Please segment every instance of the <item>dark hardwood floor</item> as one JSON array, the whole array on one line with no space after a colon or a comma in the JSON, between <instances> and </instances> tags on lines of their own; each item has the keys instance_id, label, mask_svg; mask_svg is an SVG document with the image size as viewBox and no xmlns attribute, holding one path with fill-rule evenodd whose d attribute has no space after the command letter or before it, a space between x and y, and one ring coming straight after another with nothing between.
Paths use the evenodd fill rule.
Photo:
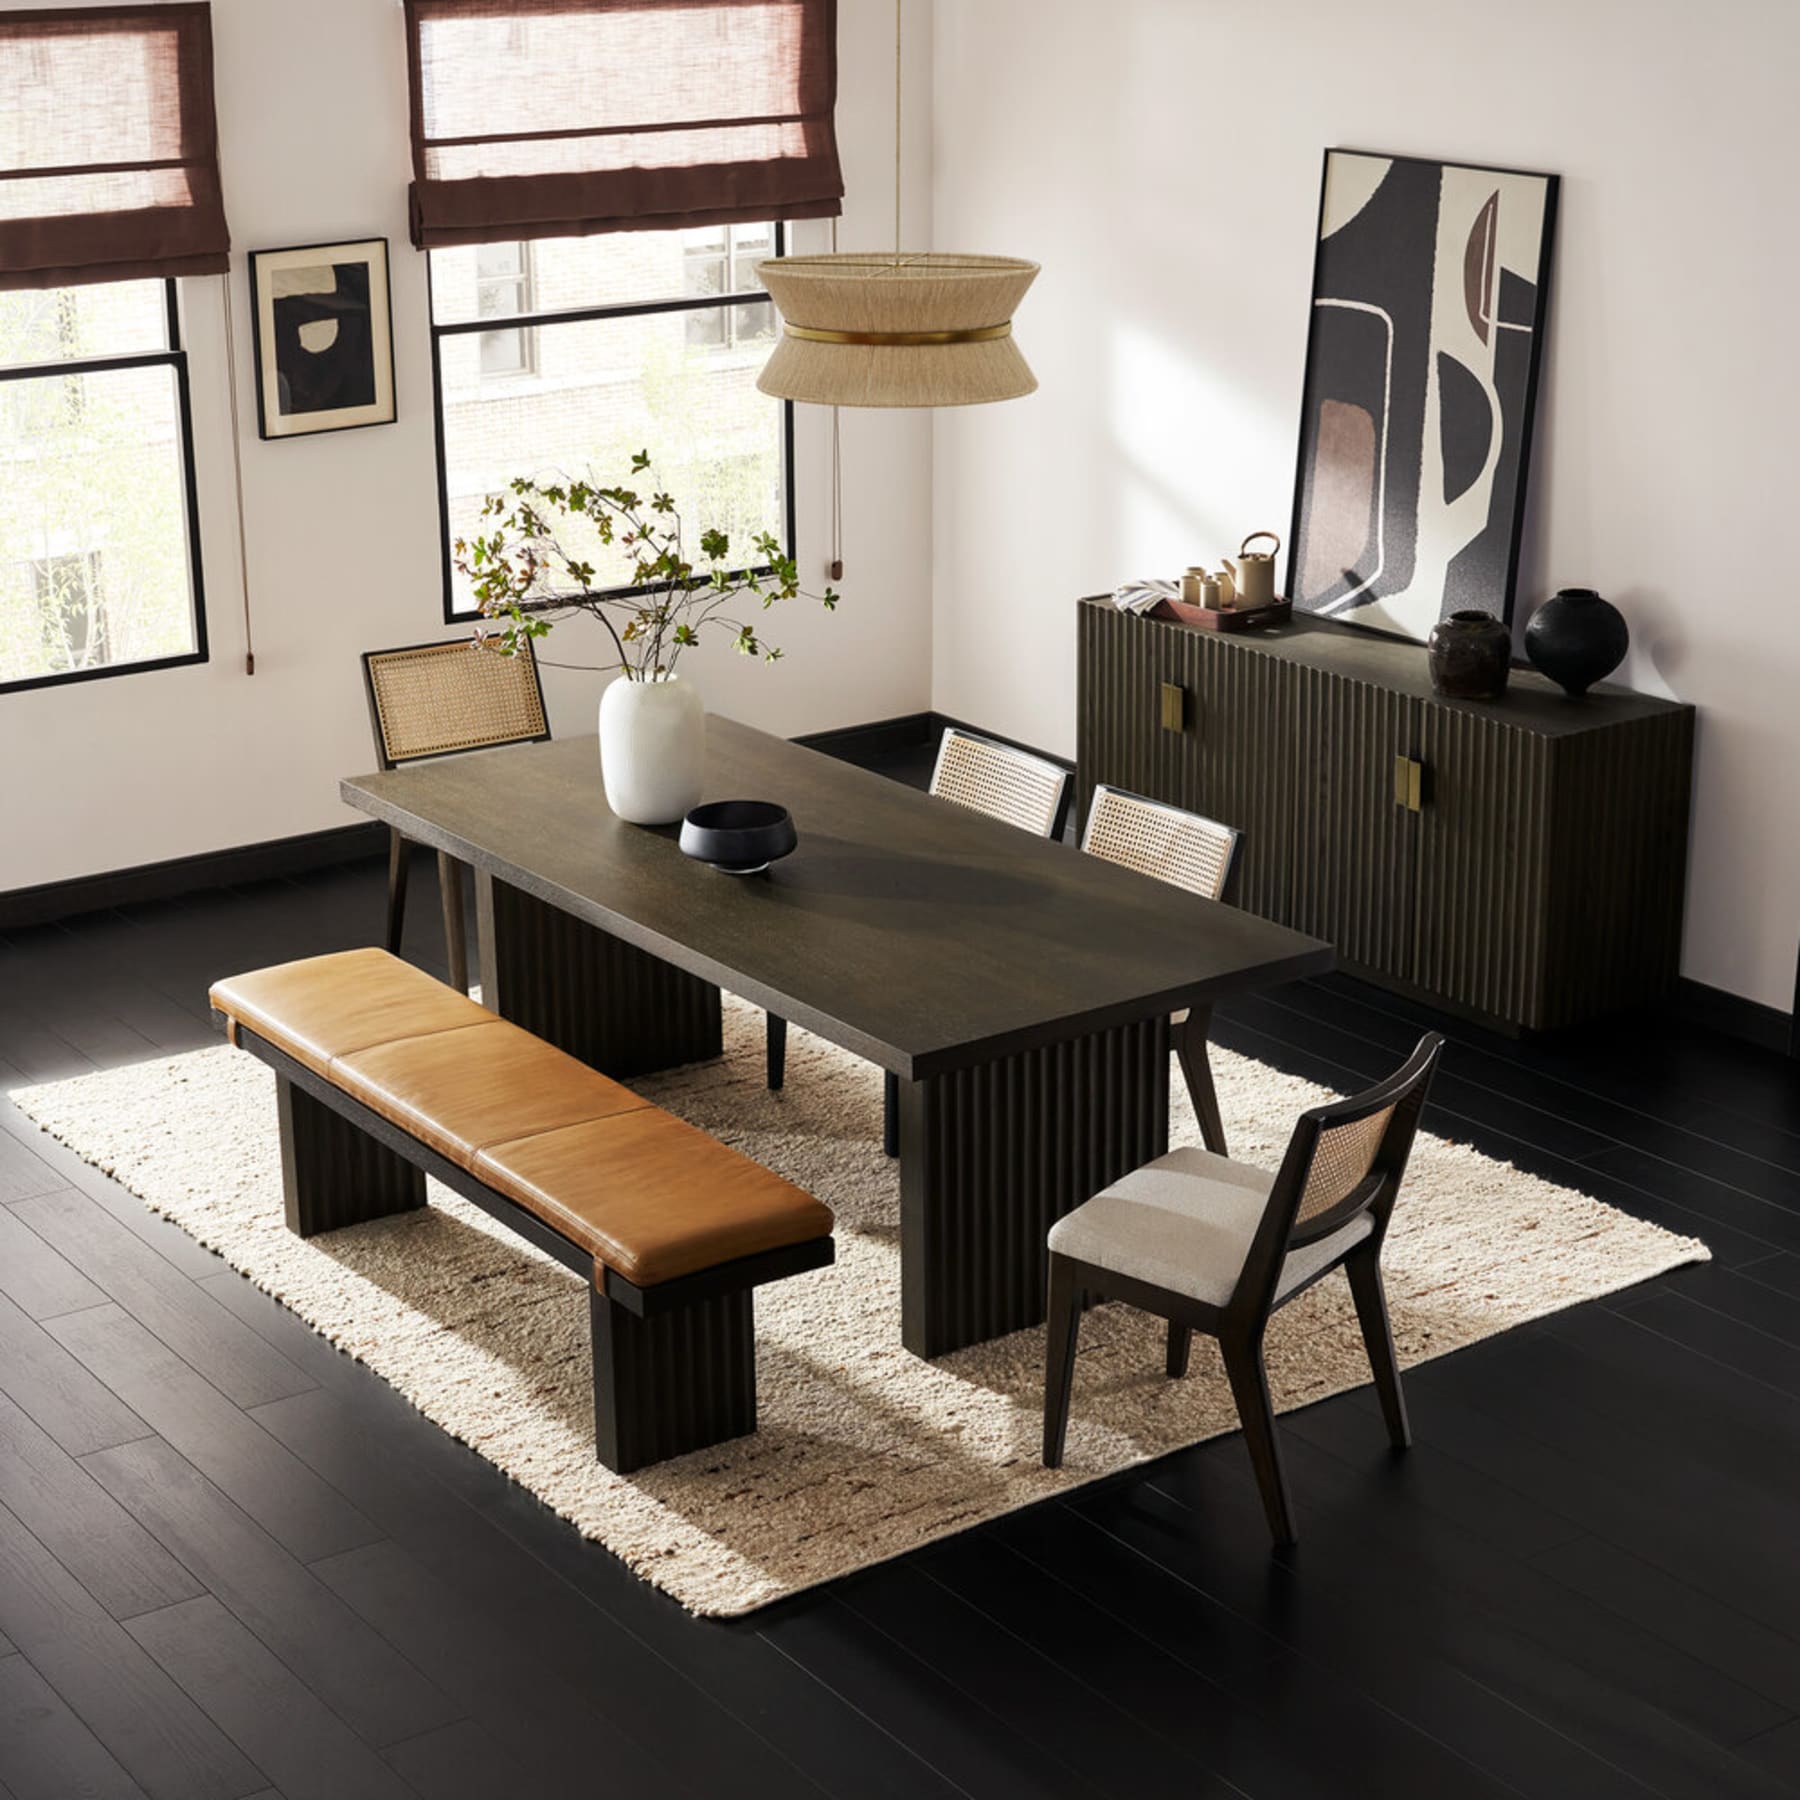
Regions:
<instances>
[{"instance_id":1,"label":"dark hardwood floor","mask_svg":"<svg viewBox=\"0 0 1800 1800\"><path fill-rule=\"evenodd\" d=\"M1524 1047L1457 1025L1428 1125L1712 1244L1715 1261L1516 1331L1408 1375L1418 1447L1393 1459L1367 1389L1283 1420L1302 1543L1272 1560L1244 1448L1235 1436L1191 1450L728 1625L690 1620L212 1256L0 1103L0 1800L151 1794L164 1800L695 1794L888 1796L1233 1795L1723 1799L1800 1792L1800 1065L1683 1027L1631 1024ZM204 991L216 974L375 938L383 869L373 864L82 918L0 939L0 1088L213 1044ZM1226 1010L1220 1039L1283 1068L1344 1087L1391 1068L1429 1015L1338 977ZM429 861L416 866L408 953L442 973Z\"/></svg>"}]
</instances>

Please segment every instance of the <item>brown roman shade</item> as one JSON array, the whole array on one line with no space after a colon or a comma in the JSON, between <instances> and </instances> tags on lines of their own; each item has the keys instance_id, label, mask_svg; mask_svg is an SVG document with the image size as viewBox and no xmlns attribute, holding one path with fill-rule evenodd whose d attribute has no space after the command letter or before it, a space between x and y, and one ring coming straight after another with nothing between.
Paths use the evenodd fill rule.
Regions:
<instances>
[{"instance_id":1,"label":"brown roman shade","mask_svg":"<svg viewBox=\"0 0 1800 1800\"><path fill-rule=\"evenodd\" d=\"M833 121L836 92L835 0L406 0L413 150L412 239L420 247L628 230L829 216L841 211L842 184Z\"/></svg>"},{"instance_id":2,"label":"brown roman shade","mask_svg":"<svg viewBox=\"0 0 1800 1800\"><path fill-rule=\"evenodd\" d=\"M205 4L142 4L0 12L0 290L226 272L229 241L222 205L214 111L210 8Z\"/></svg>"}]
</instances>

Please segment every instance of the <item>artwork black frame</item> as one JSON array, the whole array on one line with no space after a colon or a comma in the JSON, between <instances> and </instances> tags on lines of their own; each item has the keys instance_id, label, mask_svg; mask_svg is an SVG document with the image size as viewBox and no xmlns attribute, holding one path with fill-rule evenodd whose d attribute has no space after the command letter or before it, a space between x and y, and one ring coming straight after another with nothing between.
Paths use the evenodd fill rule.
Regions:
<instances>
[{"instance_id":1,"label":"artwork black frame","mask_svg":"<svg viewBox=\"0 0 1800 1800\"><path fill-rule=\"evenodd\" d=\"M1309 497L1308 475L1314 444L1313 426L1320 357L1319 307L1327 241L1324 232L1334 157L1376 158L1407 170L1465 170L1503 178L1520 178L1545 184L1523 393L1518 412L1519 445L1512 487L1504 582L1499 592L1483 599L1457 598L1455 606L1482 605L1510 624L1513 616L1549 299L1549 287L1561 178L1550 172L1404 155L1345 146L1331 146L1323 152L1314 239L1314 254L1292 511L1287 546L1287 591L1299 611L1404 641L1423 642L1425 632L1409 630L1390 620L1340 615L1304 603L1301 576L1307 536L1304 526ZM1446 597L1438 616L1452 609Z\"/></svg>"},{"instance_id":2,"label":"artwork black frame","mask_svg":"<svg viewBox=\"0 0 1800 1800\"><path fill-rule=\"evenodd\" d=\"M259 437L268 441L395 423L397 412L388 239L382 236L253 251L248 254L253 346ZM370 349L374 398L368 406L332 409L336 412L374 413L379 416L338 418L333 423L305 424L305 414L281 415L274 407L267 388L265 355L274 349L273 294L266 292L258 272L274 258L314 253L340 264L365 263L371 273L367 312L372 325ZM374 292L378 273L380 293ZM284 417L298 422L283 424ZM321 410L319 418L332 416Z\"/></svg>"}]
</instances>

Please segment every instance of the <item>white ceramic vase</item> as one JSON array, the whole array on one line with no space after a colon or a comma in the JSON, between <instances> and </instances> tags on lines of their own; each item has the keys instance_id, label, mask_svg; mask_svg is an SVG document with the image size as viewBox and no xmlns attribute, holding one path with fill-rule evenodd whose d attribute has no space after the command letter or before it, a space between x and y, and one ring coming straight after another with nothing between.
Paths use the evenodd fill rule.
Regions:
<instances>
[{"instance_id":1,"label":"white ceramic vase","mask_svg":"<svg viewBox=\"0 0 1800 1800\"><path fill-rule=\"evenodd\" d=\"M607 801L616 815L630 823L649 825L677 822L700 801L704 785L705 711L696 686L675 674L636 680L621 674L604 689L599 706L600 757Z\"/></svg>"}]
</instances>

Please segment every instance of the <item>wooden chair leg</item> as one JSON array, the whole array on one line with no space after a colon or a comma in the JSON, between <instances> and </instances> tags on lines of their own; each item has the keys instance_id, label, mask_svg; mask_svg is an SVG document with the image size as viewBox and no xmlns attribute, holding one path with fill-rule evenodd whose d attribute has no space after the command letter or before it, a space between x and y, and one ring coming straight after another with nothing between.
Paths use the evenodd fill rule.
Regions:
<instances>
[{"instance_id":1,"label":"wooden chair leg","mask_svg":"<svg viewBox=\"0 0 1800 1800\"><path fill-rule=\"evenodd\" d=\"M469 986L465 915L461 864L445 852L439 850L437 862L451 985L460 993L466 993Z\"/></svg>"},{"instance_id":2,"label":"wooden chair leg","mask_svg":"<svg viewBox=\"0 0 1800 1800\"><path fill-rule=\"evenodd\" d=\"M1207 1051L1207 1033L1210 1021L1210 1007L1195 1006L1177 1034L1176 1046L1178 1057L1200 1128L1204 1147L1220 1157L1229 1154Z\"/></svg>"},{"instance_id":3,"label":"wooden chair leg","mask_svg":"<svg viewBox=\"0 0 1800 1800\"><path fill-rule=\"evenodd\" d=\"M1260 1341L1220 1340L1221 1350L1275 1546L1280 1549L1296 1542Z\"/></svg>"},{"instance_id":4,"label":"wooden chair leg","mask_svg":"<svg viewBox=\"0 0 1800 1800\"><path fill-rule=\"evenodd\" d=\"M390 954L399 955L401 946L410 860L407 840L397 830L390 828L386 938L385 945Z\"/></svg>"},{"instance_id":5,"label":"wooden chair leg","mask_svg":"<svg viewBox=\"0 0 1800 1800\"><path fill-rule=\"evenodd\" d=\"M1166 1367L1168 1376L1175 1379L1185 1376L1188 1370L1192 1335L1192 1330L1172 1320L1168 1323Z\"/></svg>"},{"instance_id":6,"label":"wooden chair leg","mask_svg":"<svg viewBox=\"0 0 1800 1800\"><path fill-rule=\"evenodd\" d=\"M1379 1400L1392 1445L1399 1450L1411 1446L1410 1426L1401 1384L1377 1253L1373 1250L1355 1252L1344 1261Z\"/></svg>"},{"instance_id":7,"label":"wooden chair leg","mask_svg":"<svg viewBox=\"0 0 1800 1800\"><path fill-rule=\"evenodd\" d=\"M884 1077L883 1141L885 1154L892 1159L900 1156L899 1130L899 1077L891 1072L885 1072Z\"/></svg>"},{"instance_id":8,"label":"wooden chair leg","mask_svg":"<svg viewBox=\"0 0 1800 1800\"><path fill-rule=\"evenodd\" d=\"M1061 1467L1072 1393L1074 1362L1082 1309L1083 1296L1076 1283L1071 1265L1064 1257L1050 1255L1043 1459L1046 1468Z\"/></svg>"}]
</instances>

